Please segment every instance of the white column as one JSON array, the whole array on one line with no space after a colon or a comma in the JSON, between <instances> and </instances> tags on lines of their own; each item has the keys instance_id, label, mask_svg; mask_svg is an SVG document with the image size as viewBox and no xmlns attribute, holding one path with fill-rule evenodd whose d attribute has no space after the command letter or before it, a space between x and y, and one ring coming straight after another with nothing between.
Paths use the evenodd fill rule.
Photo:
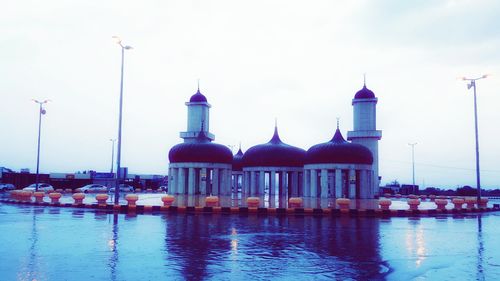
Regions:
<instances>
[{"instance_id":1,"label":"white column","mask_svg":"<svg viewBox=\"0 0 500 281\"><path fill-rule=\"evenodd\" d=\"M270 171L269 191L269 195L272 195L276 194L276 172L277 171L274 170Z\"/></svg>"},{"instance_id":2,"label":"white column","mask_svg":"<svg viewBox=\"0 0 500 281\"><path fill-rule=\"evenodd\" d=\"M220 187L219 182L220 178L219 173L220 175L219 170L218 168L214 168L213 171L212 188L212 195L219 195L219 189Z\"/></svg>"},{"instance_id":3,"label":"white column","mask_svg":"<svg viewBox=\"0 0 500 281\"><path fill-rule=\"evenodd\" d=\"M310 189L311 185L310 174L310 170L306 169L304 169L303 179L304 183L303 188L303 196L306 197L310 197L311 195Z\"/></svg>"},{"instance_id":4,"label":"white column","mask_svg":"<svg viewBox=\"0 0 500 281\"><path fill-rule=\"evenodd\" d=\"M176 194L177 185L176 184L177 174L177 170L174 168L170 168L169 178L168 187L169 194Z\"/></svg>"},{"instance_id":5,"label":"white column","mask_svg":"<svg viewBox=\"0 0 500 281\"><path fill-rule=\"evenodd\" d=\"M336 169L335 172L335 194L336 198L340 198L343 197L342 184L342 170L340 169Z\"/></svg>"},{"instance_id":6,"label":"white column","mask_svg":"<svg viewBox=\"0 0 500 281\"><path fill-rule=\"evenodd\" d=\"M328 170L322 168L320 177L321 193L321 197L324 198L328 198Z\"/></svg>"},{"instance_id":7,"label":"white column","mask_svg":"<svg viewBox=\"0 0 500 281\"><path fill-rule=\"evenodd\" d=\"M310 196L315 198L316 197L318 196L317 183L317 170L313 169L310 171L311 177L311 187L310 192L311 192Z\"/></svg>"},{"instance_id":8,"label":"white column","mask_svg":"<svg viewBox=\"0 0 500 281\"><path fill-rule=\"evenodd\" d=\"M187 169L183 168L178 168L179 172L178 173L178 187L177 192L180 194L185 194L185 170Z\"/></svg>"},{"instance_id":9,"label":"white column","mask_svg":"<svg viewBox=\"0 0 500 281\"><path fill-rule=\"evenodd\" d=\"M292 181L291 186L292 192L291 196L297 197L298 195L299 197L299 184L298 180L299 176L298 177L298 172L294 171L296 172L292 172Z\"/></svg>"},{"instance_id":10,"label":"white column","mask_svg":"<svg viewBox=\"0 0 500 281\"><path fill-rule=\"evenodd\" d=\"M255 171L251 171L250 174L250 195L256 195L257 193L256 175L256 173Z\"/></svg>"},{"instance_id":11,"label":"white column","mask_svg":"<svg viewBox=\"0 0 500 281\"><path fill-rule=\"evenodd\" d=\"M195 179L195 172L194 168L188 168L188 194L190 195L194 195Z\"/></svg>"},{"instance_id":12,"label":"white column","mask_svg":"<svg viewBox=\"0 0 500 281\"><path fill-rule=\"evenodd\" d=\"M348 177L349 194L349 198L354 199L356 198L356 186L355 182L356 178L355 174L356 174L354 169L350 169L349 172Z\"/></svg>"},{"instance_id":13,"label":"white column","mask_svg":"<svg viewBox=\"0 0 500 281\"><path fill-rule=\"evenodd\" d=\"M232 170L230 169L226 169L226 180L227 184L226 191L226 195L231 195L232 189Z\"/></svg>"},{"instance_id":14,"label":"white column","mask_svg":"<svg viewBox=\"0 0 500 281\"><path fill-rule=\"evenodd\" d=\"M207 170L206 168L202 168L200 171L200 177L199 181L200 181L199 185L200 189L200 194L202 195L206 195L207 185ZM202 179L205 178L205 180Z\"/></svg>"},{"instance_id":15,"label":"white column","mask_svg":"<svg viewBox=\"0 0 500 281\"><path fill-rule=\"evenodd\" d=\"M220 171L220 175L221 181L220 179L220 184L219 191L220 189L219 195L226 195L227 193L228 182L227 181L227 169L221 169Z\"/></svg>"},{"instance_id":16,"label":"white column","mask_svg":"<svg viewBox=\"0 0 500 281\"><path fill-rule=\"evenodd\" d=\"M244 195L247 196L250 194L250 179L249 172L245 171L243 173L243 185L242 190Z\"/></svg>"},{"instance_id":17,"label":"white column","mask_svg":"<svg viewBox=\"0 0 500 281\"><path fill-rule=\"evenodd\" d=\"M264 195L265 191L265 171L261 171L263 170L259 171L259 176L258 191L258 195Z\"/></svg>"}]
</instances>

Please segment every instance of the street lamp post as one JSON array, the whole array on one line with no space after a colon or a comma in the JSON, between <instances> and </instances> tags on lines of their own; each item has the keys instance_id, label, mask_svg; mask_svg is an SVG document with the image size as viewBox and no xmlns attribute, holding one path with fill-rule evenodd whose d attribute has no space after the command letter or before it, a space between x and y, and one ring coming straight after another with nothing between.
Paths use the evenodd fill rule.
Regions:
<instances>
[{"instance_id":1,"label":"street lamp post","mask_svg":"<svg viewBox=\"0 0 500 281\"><path fill-rule=\"evenodd\" d=\"M125 50L133 49L132 47L127 45L123 45L121 38L117 37L118 36L113 36L117 43L121 48L121 73L120 88L119 111L119 117L117 147L117 172L115 190L115 195L114 204L117 205L119 204L119 188L120 180L122 176L120 164L121 158L121 140L122 120L122 116L123 94L123 86L124 64L124 54Z\"/></svg>"},{"instance_id":2,"label":"street lamp post","mask_svg":"<svg viewBox=\"0 0 500 281\"><path fill-rule=\"evenodd\" d=\"M39 168L40 150L41 130L41 123L42 117L46 112L44 108L43 109L43 104L45 104L49 102L49 100L40 101L32 99L35 103L39 104L39 119L38 134L37 153L36 175L35 184L36 182L35 191L38 191L39 181Z\"/></svg>"},{"instance_id":3,"label":"street lamp post","mask_svg":"<svg viewBox=\"0 0 500 281\"><path fill-rule=\"evenodd\" d=\"M116 139L110 139L110 140L112 143L112 151L111 166L110 173L113 174L114 170L114 150Z\"/></svg>"},{"instance_id":4,"label":"street lamp post","mask_svg":"<svg viewBox=\"0 0 500 281\"><path fill-rule=\"evenodd\" d=\"M481 77L475 78L470 78L462 77L462 80L466 81L470 81L471 82L467 85L468 89L473 88L474 98L474 108L475 130L475 134L476 154L476 170L477 192L477 200L479 205L481 197L480 176L479 154L478 126L477 113L476 88L476 81L482 79L486 78L488 75L482 75Z\"/></svg>"},{"instance_id":5,"label":"street lamp post","mask_svg":"<svg viewBox=\"0 0 500 281\"><path fill-rule=\"evenodd\" d=\"M415 143L408 143L408 145L412 147L412 176L413 182L412 180L413 189L415 189L415 168L414 151L415 145L417 145L416 141Z\"/></svg>"}]
</instances>

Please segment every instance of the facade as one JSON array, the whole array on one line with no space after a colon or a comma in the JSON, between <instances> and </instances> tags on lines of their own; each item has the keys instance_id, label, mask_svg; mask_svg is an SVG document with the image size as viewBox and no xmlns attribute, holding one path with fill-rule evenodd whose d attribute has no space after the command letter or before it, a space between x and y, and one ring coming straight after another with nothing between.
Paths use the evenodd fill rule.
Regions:
<instances>
[{"instance_id":1,"label":"facade","mask_svg":"<svg viewBox=\"0 0 500 281\"><path fill-rule=\"evenodd\" d=\"M240 149L234 157L227 146L213 143L214 135L209 132L209 111L210 107L205 96L198 91L186 104L188 108L188 127L186 132L181 132L180 136L185 141L173 147L169 153L170 167L169 192L175 194L230 195L232 191L240 191L247 196L286 196L291 197L300 196L316 198L373 198L379 194L378 142L381 138L381 131L376 129L376 105L378 100L372 91L365 86L356 93L352 103L353 107L354 129L347 134L349 142L344 139L337 123L337 130L330 141L312 146L308 151L286 144L280 139L277 126L269 142L251 147L244 153Z\"/></svg>"}]
</instances>

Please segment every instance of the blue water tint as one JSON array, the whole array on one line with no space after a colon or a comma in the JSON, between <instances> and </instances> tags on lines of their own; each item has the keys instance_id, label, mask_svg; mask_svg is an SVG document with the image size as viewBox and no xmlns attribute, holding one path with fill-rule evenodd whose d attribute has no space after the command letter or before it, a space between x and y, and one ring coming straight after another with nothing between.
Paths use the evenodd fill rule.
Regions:
<instances>
[{"instance_id":1,"label":"blue water tint","mask_svg":"<svg viewBox=\"0 0 500 281\"><path fill-rule=\"evenodd\" d=\"M395 218L387 219L369 218L295 217L195 214L133 215L115 214L90 210L0 204L0 280L232 280L256 279L261 280L385 280L403 280L420 279L441 280L461 278L472 280L500 280L500 240L496 237L500 220L498 215L428 218Z\"/></svg>"}]
</instances>

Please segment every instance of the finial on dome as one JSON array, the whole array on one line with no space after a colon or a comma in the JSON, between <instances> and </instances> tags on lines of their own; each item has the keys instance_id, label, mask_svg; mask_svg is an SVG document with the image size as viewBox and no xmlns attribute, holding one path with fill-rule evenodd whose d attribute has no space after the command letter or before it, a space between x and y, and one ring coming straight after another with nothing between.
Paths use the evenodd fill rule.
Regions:
<instances>
[{"instance_id":1,"label":"finial on dome","mask_svg":"<svg viewBox=\"0 0 500 281\"><path fill-rule=\"evenodd\" d=\"M364 78L364 87L366 87L366 73L363 74Z\"/></svg>"},{"instance_id":2,"label":"finial on dome","mask_svg":"<svg viewBox=\"0 0 500 281\"><path fill-rule=\"evenodd\" d=\"M277 122L277 118L275 118L275 128L273 136L271 140L269 141L272 143L280 143L282 142L279 136L278 131Z\"/></svg>"},{"instance_id":3,"label":"finial on dome","mask_svg":"<svg viewBox=\"0 0 500 281\"><path fill-rule=\"evenodd\" d=\"M340 117L336 117L337 121L337 129L339 129L339 123Z\"/></svg>"},{"instance_id":4,"label":"finial on dome","mask_svg":"<svg viewBox=\"0 0 500 281\"><path fill-rule=\"evenodd\" d=\"M197 93L200 93L200 80L198 77L197 82Z\"/></svg>"}]
</instances>

